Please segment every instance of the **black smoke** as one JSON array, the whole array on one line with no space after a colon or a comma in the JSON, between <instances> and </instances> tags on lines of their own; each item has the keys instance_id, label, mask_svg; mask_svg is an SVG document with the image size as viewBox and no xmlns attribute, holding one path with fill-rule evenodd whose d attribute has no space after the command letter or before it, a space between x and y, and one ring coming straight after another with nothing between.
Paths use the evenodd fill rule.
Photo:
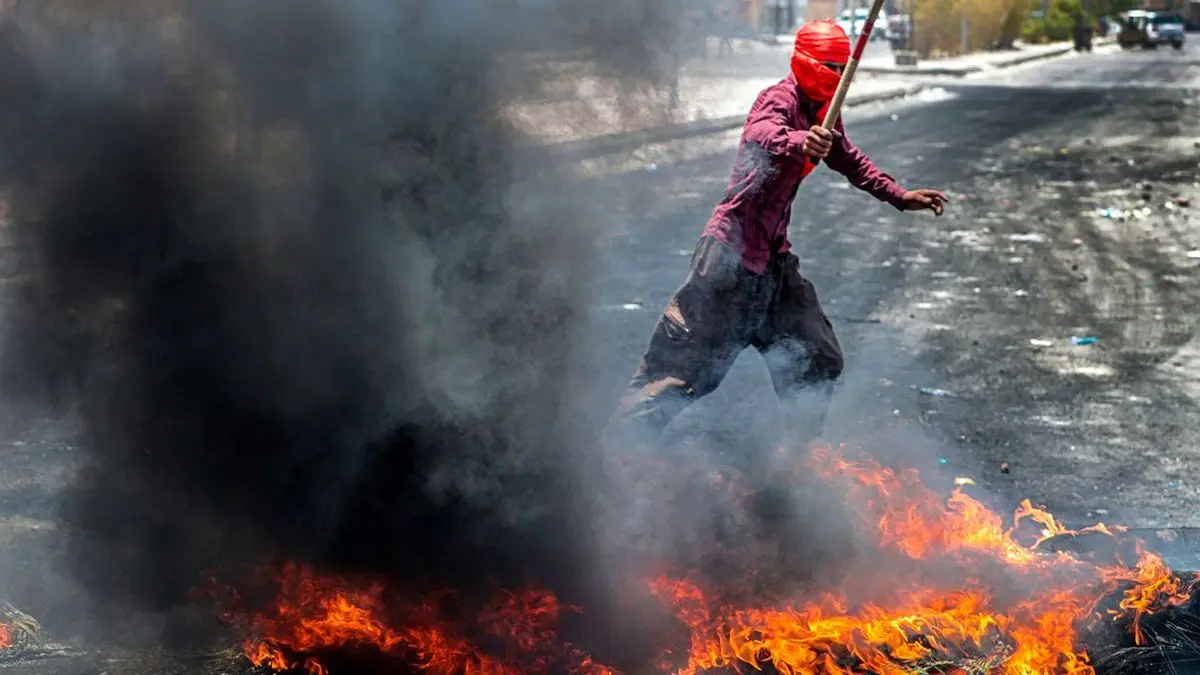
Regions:
<instances>
[{"instance_id":1,"label":"black smoke","mask_svg":"<svg viewBox=\"0 0 1200 675\"><path fill-rule=\"evenodd\" d=\"M547 69L528 65L564 52L633 87L657 84L675 18L659 0L548 0L539 3L472 0L204 0L195 2L97 3L92 11L53 4L5 22L0 72L8 100L0 114L4 182L13 216L9 231L24 278L4 299L3 392L11 400L78 412L80 468L65 496L65 561L94 601L107 637L117 638L129 610L164 615L191 602L190 592L206 571L272 554L345 571L381 573L410 584L439 583L467 589L536 581L570 596L604 595L589 518L594 416L580 404L592 246L587 201L554 153L507 121L508 104L541 91Z\"/></svg>"}]
</instances>

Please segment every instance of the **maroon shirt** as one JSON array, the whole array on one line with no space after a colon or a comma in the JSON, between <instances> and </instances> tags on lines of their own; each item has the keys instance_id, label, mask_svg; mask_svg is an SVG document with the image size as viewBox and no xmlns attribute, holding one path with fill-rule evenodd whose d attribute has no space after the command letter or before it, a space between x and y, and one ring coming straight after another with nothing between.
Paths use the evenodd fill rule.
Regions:
<instances>
[{"instance_id":1,"label":"maroon shirt","mask_svg":"<svg viewBox=\"0 0 1200 675\"><path fill-rule=\"evenodd\" d=\"M780 253L790 250L787 230L791 216L791 204L803 179L804 159L802 149L808 128L815 123L820 105L808 99L800 90L793 75L762 91L751 109L743 132L733 173L723 198L715 208L702 236L712 236L738 252L745 268L759 274L763 273L773 252ZM823 162L845 176L852 185L900 209L904 190L893 177L877 168L865 154L851 144L840 118L835 127L841 136Z\"/></svg>"}]
</instances>

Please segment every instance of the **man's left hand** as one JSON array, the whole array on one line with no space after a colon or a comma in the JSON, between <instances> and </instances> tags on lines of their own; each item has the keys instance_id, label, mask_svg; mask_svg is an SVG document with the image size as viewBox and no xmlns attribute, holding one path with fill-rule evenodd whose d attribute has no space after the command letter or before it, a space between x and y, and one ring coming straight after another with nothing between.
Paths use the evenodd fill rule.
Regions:
<instances>
[{"instance_id":1,"label":"man's left hand","mask_svg":"<svg viewBox=\"0 0 1200 675\"><path fill-rule=\"evenodd\" d=\"M902 197L902 207L904 211L931 210L938 216L942 215L945 204L948 200L947 196L940 191L929 189L908 190Z\"/></svg>"}]
</instances>

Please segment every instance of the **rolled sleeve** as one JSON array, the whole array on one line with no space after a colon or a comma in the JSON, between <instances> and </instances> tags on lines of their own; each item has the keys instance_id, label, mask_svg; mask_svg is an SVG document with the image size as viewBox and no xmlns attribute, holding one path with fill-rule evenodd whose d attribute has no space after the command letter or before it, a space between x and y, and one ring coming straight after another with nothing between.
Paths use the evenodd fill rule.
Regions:
<instances>
[{"instance_id":1,"label":"rolled sleeve","mask_svg":"<svg viewBox=\"0 0 1200 675\"><path fill-rule=\"evenodd\" d=\"M841 134L839 142L825 159L830 168L845 176L853 186L870 194L879 200L890 204L898 209L903 209L903 197L907 190L896 181L894 177L878 168L869 157L850 142L840 120L837 125L837 129Z\"/></svg>"},{"instance_id":2,"label":"rolled sleeve","mask_svg":"<svg viewBox=\"0 0 1200 675\"><path fill-rule=\"evenodd\" d=\"M803 148L807 134L807 130L792 128L789 111L793 110L796 104L794 100L788 100L786 92L779 87L766 90L760 95L749 113L743 135L743 141L755 143L772 155L799 158L803 156Z\"/></svg>"}]
</instances>

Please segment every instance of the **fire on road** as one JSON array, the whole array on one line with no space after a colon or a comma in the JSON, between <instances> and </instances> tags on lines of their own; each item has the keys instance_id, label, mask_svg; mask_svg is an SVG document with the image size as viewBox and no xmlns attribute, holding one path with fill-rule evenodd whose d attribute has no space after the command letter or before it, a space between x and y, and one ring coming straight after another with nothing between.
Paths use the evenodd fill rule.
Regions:
<instances>
[{"instance_id":1,"label":"fire on road","mask_svg":"<svg viewBox=\"0 0 1200 675\"><path fill-rule=\"evenodd\" d=\"M643 611L661 611L675 631L653 636L656 672L697 673L716 668L803 673L1074 675L1133 672L1153 658L1184 658L1198 629L1190 572L1178 571L1119 527L1189 527L1200 503L1195 429L1200 426L1194 271L1200 258L1196 148L1200 109L1193 88L1200 73L1188 53L1099 53L943 86L954 96L847 111L849 134L881 165L902 179L945 183L957 197L944 219L900 218L820 171L800 192L792 237L806 270L821 286L831 318L844 331L849 364L828 435L859 450L837 451L823 444L779 465L788 485L822 484L832 499L799 505L791 516L801 529L776 531L770 554L744 547L759 523L743 473L749 457L775 452L779 444L767 380L754 356L743 357L724 386L677 421L672 442L700 466L686 476L670 453L632 468L654 500L684 493L699 480L729 512L719 535L695 531L685 505L647 508L674 518L659 531L696 538L690 559L661 561L659 568L628 578L631 625ZM189 672L249 667L325 675L412 670L441 674L613 673L616 667L589 648L589 606L537 585L494 588L488 593L347 574L289 560L196 580L202 607L217 608L238 649L204 665L174 660L166 670ZM604 221L605 271L591 289L597 304L625 309L598 313L586 346L597 411L613 401L655 315L686 269L688 251L728 173L731 137L694 139L597 162L610 165L586 186ZM73 459L68 443L26 436L9 441L0 489L9 549L26 561L48 561L56 529L27 524L54 520L53 493ZM45 590L62 587L50 565L0 566L0 588L14 588L14 603L39 617L62 601ZM138 652L100 650L106 673L165 672L161 664ZM42 626L9 617L0 624L0 647L27 647ZM778 585L818 550L834 550L820 578ZM22 672L88 671L73 653L69 659L19 661ZM75 636L46 620L47 636L70 643ZM963 476L976 486L952 487Z\"/></svg>"}]
</instances>

